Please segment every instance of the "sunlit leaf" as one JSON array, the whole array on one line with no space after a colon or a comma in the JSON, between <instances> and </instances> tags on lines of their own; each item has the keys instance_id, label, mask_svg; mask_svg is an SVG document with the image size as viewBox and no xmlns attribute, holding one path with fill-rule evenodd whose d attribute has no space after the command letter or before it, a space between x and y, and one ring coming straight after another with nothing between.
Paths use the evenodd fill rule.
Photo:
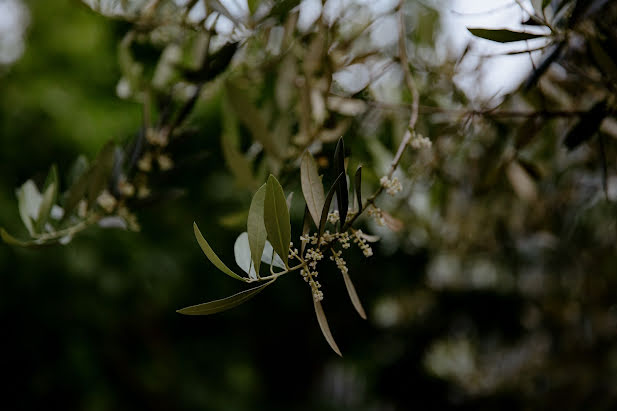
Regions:
<instances>
[{"instance_id":1,"label":"sunlit leaf","mask_svg":"<svg viewBox=\"0 0 617 411\"><path fill-rule=\"evenodd\" d=\"M325 315L322 307L321 302L314 300L314 306L317 319L321 330L326 340L335 353L342 357L342 355L332 335Z\"/></svg>"},{"instance_id":2,"label":"sunlit leaf","mask_svg":"<svg viewBox=\"0 0 617 411\"><path fill-rule=\"evenodd\" d=\"M301 165L301 180L302 190L306 204L316 226L319 225L321 214L325 200L324 189L320 178L319 177L317 166L314 159L308 151L302 156Z\"/></svg>"},{"instance_id":3,"label":"sunlit leaf","mask_svg":"<svg viewBox=\"0 0 617 411\"><path fill-rule=\"evenodd\" d=\"M268 238L277 254L280 256L286 267L287 264L291 238L291 230L289 212L283 190L277 179L272 175L267 179L264 207L264 222L266 229Z\"/></svg>"},{"instance_id":4,"label":"sunlit leaf","mask_svg":"<svg viewBox=\"0 0 617 411\"><path fill-rule=\"evenodd\" d=\"M341 227L345 224L348 208L349 201L348 196L348 188L345 172L345 150L342 136L338 142L335 150L334 159L334 163L335 175L339 175L342 173L345 177L339 180L336 186L337 201Z\"/></svg>"},{"instance_id":5,"label":"sunlit leaf","mask_svg":"<svg viewBox=\"0 0 617 411\"><path fill-rule=\"evenodd\" d=\"M472 28L467 28L473 35L477 37L502 43L514 42L519 41L528 40L541 37L545 37L545 34L536 34L523 32L519 32L506 29L494 29Z\"/></svg>"},{"instance_id":6,"label":"sunlit leaf","mask_svg":"<svg viewBox=\"0 0 617 411\"><path fill-rule=\"evenodd\" d=\"M345 178L345 173L341 173L334 182L325 198L324 205L322 209L320 220L318 228L318 239L322 236L325 229L325 224L326 224L329 211L333 196L336 191L340 180Z\"/></svg>"},{"instance_id":7,"label":"sunlit leaf","mask_svg":"<svg viewBox=\"0 0 617 411\"><path fill-rule=\"evenodd\" d=\"M179 313L186 315L209 315L228 310L237 306L249 300L275 281L274 279L265 284L240 292L229 297L209 302L191 306L176 311Z\"/></svg>"},{"instance_id":8,"label":"sunlit leaf","mask_svg":"<svg viewBox=\"0 0 617 411\"><path fill-rule=\"evenodd\" d=\"M253 197L249 210L247 225L248 238L253 264L257 273L259 273L261 259L266 241L267 234L264 222L264 207L266 188L266 184L263 184L257 191Z\"/></svg>"},{"instance_id":9,"label":"sunlit leaf","mask_svg":"<svg viewBox=\"0 0 617 411\"><path fill-rule=\"evenodd\" d=\"M345 284L350 298L354 307L362 319L366 319L367 317L364 308L363 308L355 289L355 288L349 276L346 272L342 272Z\"/></svg>"},{"instance_id":10,"label":"sunlit leaf","mask_svg":"<svg viewBox=\"0 0 617 411\"><path fill-rule=\"evenodd\" d=\"M243 281L247 281L246 279L238 275L228 268L219 258L209 245L201 233L196 223L194 223L193 227L195 236L199 245L206 256L219 270L233 278Z\"/></svg>"}]
</instances>

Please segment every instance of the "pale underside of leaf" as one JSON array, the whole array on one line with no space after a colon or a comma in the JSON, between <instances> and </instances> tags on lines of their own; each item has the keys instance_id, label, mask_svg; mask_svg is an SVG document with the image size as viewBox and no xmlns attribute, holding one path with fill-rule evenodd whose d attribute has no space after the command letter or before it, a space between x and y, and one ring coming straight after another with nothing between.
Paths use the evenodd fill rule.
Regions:
<instances>
[{"instance_id":1,"label":"pale underside of leaf","mask_svg":"<svg viewBox=\"0 0 617 411\"><path fill-rule=\"evenodd\" d=\"M332 335L325 315L322 307L321 302L314 300L314 305L315 311L320 328L326 340L335 353L342 357L341 352L336 343Z\"/></svg>"},{"instance_id":2,"label":"pale underside of leaf","mask_svg":"<svg viewBox=\"0 0 617 411\"><path fill-rule=\"evenodd\" d=\"M248 274L250 279L257 279L257 275L251 257L251 250L250 250L248 234L247 232L242 232L237 238L234 244L234 254L237 265L246 273Z\"/></svg>"},{"instance_id":3,"label":"pale underside of leaf","mask_svg":"<svg viewBox=\"0 0 617 411\"><path fill-rule=\"evenodd\" d=\"M263 290L266 287L273 283L275 280L268 281L269 282L253 288L240 292L229 297L209 302L191 306L176 311L179 313L187 315L209 315L228 310L237 306L247 301Z\"/></svg>"},{"instance_id":4,"label":"pale underside of leaf","mask_svg":"<svg viewBox=\"0 0 617 411\"><path fill-rule=\"evenodd\" d=\"M226 266L219 258L209 245L201 233L196 223L194 223L194 233L198 243L202 250L206 256L219 270L233 278L247 282L246 278L244 278L235 273Z\"/></svg>"}]
</instances>

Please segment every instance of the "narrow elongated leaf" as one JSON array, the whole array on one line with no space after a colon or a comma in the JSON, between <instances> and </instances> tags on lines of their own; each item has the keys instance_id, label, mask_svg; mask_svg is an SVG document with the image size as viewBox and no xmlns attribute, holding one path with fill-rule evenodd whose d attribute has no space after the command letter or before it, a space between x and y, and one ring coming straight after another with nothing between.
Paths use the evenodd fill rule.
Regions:
<instances>
[{"instance_id":1,"label":"narrow elongated leaf","mask_svg":"<svg viewBox=\"0 0 617 411\"><path fill-rule=\"evenodd\" d=\"M6 244L23 247L28 247L32 246L37 245L34 241L23 241L16 238L8 233L4 228L0 228L0 237Z\"/></svg>"},{"instance_id":2,"label":"narrow elongated leaf","mask_svg":"<svg viewBox=\"0 0 617 411\"><path fill-rule=\"evenodd\" d=\"M356 198L358 204L358 208L357 213L361 213L363 208L361 190L361 176L362 166L359 166L356 171L354 178L354 182Z\"/></svg>"},{"instance_id":3,"label":"narrow elongated leaf","mask_svg":"<svg viewBox=\"0 0 617 411\"><path fill-rule=\"evenodd\" d=\"M256 186L249 160L239 151L233 145L227 135L223 135L221 141L222 149L226 164L235 178L238 185L243 188L253 190Z\"/></svg>"},{"instance_id":4,"label":"narrow elongated leaf","mask_svg":"<svg viewBox=\"0 0 617 411\"><path fill-rule=\"evenodd\" d=\"M608 77L614 81L617 81L617 62L615 62L603 47L596 39L590 38L588 41L592 55L595 61L603 73Z\"/></svg>"},{"instance_id":5,"label":"narrow elongated leaf","mask_svg":"<svg viewBox=\"0 0 617 411\"><path fill-rule=\"evenodd\" d=\"M266 228L267 236L277 254L280 256L286 266L287 266L291 237L291 230L289 212L283 190L280 184L274 176L271 174L267 181L264 206L264 223Z\"/></svg>"},{"instance_id":6,"label":"narrow elongated leaf","mask_svg":"<svg viewBox=\"0 0 617 411\"><path fill-rule=\"evenodd\" d=\"M272 281L250 289L240 292L229 297L209 302L191 306L176 311L179 313L186 315L209 315L228 310L237 306L249 300L275 281L274 279Z\"/></svg>"},{"instance_id":7,"label":"narrow elongated leaf","mask_svg":"<svg viewBox=\"0 0 617 411\"><path fill-rule=\"evenodd\" d=\"M348 208L348 189L347 180L345 174L345 150L342 136L338 142L335 150L334 159L335 174L340 176L341 172L345 177L339 180L336 187L337 201L340 220L340 224L341 228L345 224Z\"/></svg>"},{"instance_id":8,"label":"narrow elongated leaf","mask_svg":"<svg viewBox=\"0 0 617 411\"><path fill-rule=\"evenodd\" d=\"M357 294L354 286L349 276L346 272L342 272L344 280L349 296L354 307L362 319L367 319L366 313L361 303Z\"/></svg>"},{"instance_id":9,"label":"narrow elongated leaf","mask_svg":"<svg viewBox=\"0 0 617 411\"><path fill-rule=\"evenodd\" d=\"M292 203L293 197L294 192L290 192L286 198L286 202L288 210L291 210Z\"/></svg>"},{"instance_id":10,"label":"narrow elongated leaf","mask_svg":"<svg viewBox=\"0 0 617 411\"><path fill-rule=\"evenodd\" d=\"M320 302L314 300L314 306L317 319L321 330L326 340L335 353L342 357L342 355L331 333L327 320Z\"/></svg>"},{"instance_id":11,"label":"narrow elongated leaf","mask_svg":"<svg viewBox=\"0 0 617 411\"><path fill-rule=\"evenodd\" d=\"M247 225L248 239L253 263L256 273L259 273L261 259L266 241L267 235L266 229L264 223L264 207L266 188L266 184L263 184L257 191L253 197L249 210Z\"/></svg>"},{"instance_id":12,"label":"narrow elongated leaf","mask_svg":"<svg viewBox=\"0 0 617 411\"><path fill-rule=\"evenodd\" d=\"M345 177L344 173L340 174L334 182L326 196L322 210L318 230L318 238L320 238L323 234L329 211L333 196L338 186L338 182Z\"/></svg>"},{"instance_id":13,"label":"narrow elongated leaf","mask_svg":"<svg viewBox=\"0 0 617 411\"><path fill-rule=\"evenodd\" d=\"M475 36L481 38L497 42L504 43L528 40L541 37L545 37L545 34L537 34L522 32L518 32L506 29L494 29L472 28L468 28L468 31Z\"/></svg>"},{"instance_id":14,"label":"narrow elongated leaf","mask_svg":"<svg viewBox=\"0 0 617 411\"><path fill-rule=\"evenodd\" d=\"M56 183L52 183L44 192L42 196L42 199L36 220L36 231L41 232L46 222L48 221L51 210L55 200L57 191L57 187Z\"/></svg>"},{"instance_id":15,"label":"narrow elongated leaf","mask_svg":"<svg viewBox=\"0 0 617 411\"><path fill-rule=\"evenodd\" d=\"M587 113L583 114L576 125L569 131L564 139L564 145L570 150L575 148L595 135L605 117L609 114L609 110L607 102L604 100L595 104Z\"/></svg>"},{"instance_id":16,"label":"narrow elongated leaf","mask_svg":"<svg viewBox=\"0 0 617 411\"><path fill-rule=\"evenodd\" d=\"M95 203L98 196L107 186L112 172L114 155L115 150L113 142L109 141L100 151L93 165L90 173L87 191L88 201L88 206L92 207Z\"/></svg>"},{"instance_id":17,"label":"narrow elongated leaf","mask_svg":"<svg viewBox=\"0 0 617 411\"><path fill-rule=\"evenodd\" d=\"M252 262L248 236L248 232L242 232L237 238L234 244L234 254L237 265L253 279L257 279L256 271Z\"/></svg>"},{"instance_id":18,"label":"narrow elongated leaf","mask_svg":"<svg viewBox=\"0 0 617 411\"><path fill-rule=\"evenodd\" d=\"M319 177L317 166L312 155L307 150L302 157L301 164L301 180L302 190L306 204L316 226L319 225L321 214L325 200L324 189L320 178Z\"/></svg>"},{"instance_id":19,"label":"narrow elongated leaf","mask_svg":"<svg viewBox=\"0 0 617 411\"><path fill-rule=\"evenodd\" d=\"M206 256L219 270L233 278L243 281L246 281L246 278L244 278L235 273L226 266L219 258L209 245L201 233L195 221L193 227L195 236L199 245Z\"/></svg>"}]
</instances>

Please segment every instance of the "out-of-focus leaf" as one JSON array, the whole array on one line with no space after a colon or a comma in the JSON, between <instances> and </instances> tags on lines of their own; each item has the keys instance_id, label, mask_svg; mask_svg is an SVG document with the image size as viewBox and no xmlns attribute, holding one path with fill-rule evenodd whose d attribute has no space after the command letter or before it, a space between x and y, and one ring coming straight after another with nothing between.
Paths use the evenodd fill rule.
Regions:
<instances>
[{"instance_id":1,"label":"out-of-focus leaf","mask_svg":"<svg viewBox=\"0 0 617 411\"><path fill-rule=\"evenodd\" d=\"M228 268L219 258L209 245L201 233L195 221L193 227L195 236L199 245L206 256L219 270L233 278L243 281L247 281L246 279L238 275Z\"/></svg>"},{"instance_id":2,"label":"out-of-focus leaf","mask_svg":"<svg viewBox=\"0 0 617 411\"><path fill-rule=\"evenodd\" d=\"M552 1L553 0L542 0L542 9L545 9Z\"/></svg>"},{"instance_id":3,"label":"out-of-focus leaf","mask_svg":"<svg viewBox=\"0 0 617 411\"><path fill-rule=\"evenodd\" d=\"M403 229L404 225L404 223L400 220L394 217L390 214L385 211L382 211L382 215L384 222L389 229L395 232L397 232Z\"/></svg>"},{"instance_id":4,"label":"out-of-focus leaf","mask_svg":"<svg viewBox=\"0 0 617 411\"><path fill-rule=\"evenodd\" d=\"M367 319L367 317L364 308L363 308L355 289L355 288L349 276L346 272L342 272L345 284L350 298L354 307L362 319Z\"/></svg>"},{"instance_id":5,"label":"out-of-focus leaf","mask_svg":"<svg viewBox=\"0 0 617 411\"><path fill-rule=\"evenodd\" d=\"M325 315L322 307L321 302L314 300L314 306L317 319L321 330L326 340L335 353L342 357L342 355L332 335Z\"/></svg>"},{"instance_id":6,"label":"out-of-focus leaf","mask_svg":"<svg viewBox=\"0 0 617 411\"><path fill-rule=\"evenodd\" d=\"M326 196L324 203L324 205L322 209L321 216L318 228L318 238L321 238L325 229L325 226L333 196L337 189L339 181L345 178L345 174L341 173L334 182Z\"/></svg>"},{"instance_id":7,"label":"out-of-focus leaf","mask_svg":"<svg viewBox=\"0 0 617 411\"><path fill-rule=\"evenodd\" d=\"M37 242L33 241L23 241L16 238L8 233L4 228L0 228L0 236L5 243L11 245L22 247L27 247L36 246L40 245Z\"/></svg>"},{"instance_id":8,"label":"out-of-focus leaf","mask_svg":"<svg viewBox=\"0 0 617 411\"><path fill-rule=\"evenodd\" d=\"M318 227L325 199L324 190L321 180L319 177L317 166L314 159L308 151L302 156L301 165L301 181L302 189L306 204L312 218L316 225Z\"/></svg>"},{"instance_id":9,"label":"out-of-focus leaf","mask_svg":"<svg viewBox=\"0 0 617 411\"><path fill-rule=\"evenodd\" d=\"M242 232L237 238L234 244L234 254L237 265L253 279L257 279L257 275L251 259L251 250L250 250L248 234L247 232Z\"/></svg>"},{"instance_id":10,"label":"out-of-focus leaf","mask_svg":"<svg viewBox=\"0 0 617 411\"><path fill-rule=\"evenodd\" d=\"M196 70L188 69L181 69L182 75L188 81L196 83L202 83L210 81L223 72L229 65L238 47L238 43L228 43L222 47L214 54L210 55L205 65Z\"/></svg>"},{"instance_id":11,"label":"out-of-focus leaf","mask_svg":"<svg viewBox=\"0 0 617 411\"><path fill-rule=\"evenodd\" d=\"M257 191L253 197L249 210L247 225L248 238L253 264L257 273L259 273L261 258L265 246L267 235L266 229L264 223L264 207L266 188L266 184L263 184Z\"/></svg>"},{"instance_id":12,"label":"out-of-focus leaf","mask_svg":"<svg viewBox=\"0 0 617 411\"><path fill-rule=\"evenodd\" d=\"M292 205L293 197L294 193L292 192L290 192L286 198L286 202L288 210L290 210Z\"/></svg>"},{"instance_id":13,"label":"out-of-focus leaf","mask_svg":"<svg viewBox=\"0 0 617 411\"><path fill-rule=\"evenodd\" d=\"M248 129L256 140L261 143L266 151L271 155L277 157L281 157L284 152L284 147L280 147L276 144L269 131L261 113L251 102L247 95L247 91L241 89L230 81L226 82L227 96L231 106L240 120Z\"/></svg>"},{"instance_id":14,"label":"out-of-focus leaf","mask_svg":"<svg viewBox=\"0 0 617 411\"><path fill-rule=\"evenodd\" d=\"M70 187L76 183L84 173L86 173L89 167L88 159L83 155L79 155L75 161L72 165L67 175L67 180L66 182L68 187Z\"/></svg>"},{"instance_id":15,"label":"out-of-focus leaf","mask_svg":"<svg viewBox=\"0 0 617 411\"><path fill-rule=\"evenodd\" d=\"M546 72L550 65L560 57L562 53L565 48L566 42L563 41L552 47L554 48L548 53L546 55L539 65L534 69L532 73L527 79L523 85L523 89L527 90L531 89L545 72Z\"/></svg>"},{"instance_id":16,"label":"out-of-focus leaf","mask_svg":"<svg viewBox=\"0 0 617 411\"><path fill-rule=\"evenodd\" d=\"M285 264L278 254L274 250L271 243L266 240L261 259L261 261L269 265L283 269L286 268Z\"/></svg>"},{"instance_id":17,"label":"out-of-focus leaf","mask_svg":"<svg viewBox=\"0 0 617 411\"><path fill-rule=\"evenodd\" d=\"M494 29L472 28L468 28L468 31L475 36L481 38L497 42L504 43L528 40L536 38L545 37L545 34L537 34L522 32L518 32L507 29Z\"/></svg>"},{"instance_id":18,"label":"out-of-focus leaf","mask_svg":"<svg viewBox=\"0 0 617 411\"><path fill-rule=\"evenodd\" d=\"M334 163L335 175L339 175L342 173L345 177L339 180L336 189L338 209L340 218L340 226L342 227L345 223L348 210L348 188L345 172L345 151L343 138L341 137L338 142L335 150L334 159Z\"/></svg>"},{"instance_id":19,"label":"out-of-focus leaf","mask_svg":"<svg viewBox=\"0 0 617 411\"><path fill-rule=\"evenodd\" d=\"M228 18L230 20L237 25L240 24L240 23L236 17L232 14L229 11L219 0L205 0L207 6L213 10Z\"/></svg>"},{"instance_id":20,"label":"out-of-focus leaf","mask_svg":"<svg viewBox=\"0 0 617 411\"><path fill-rule=\"evenodd\" d=\"M361 176L362 166L359 166L356 171L354 178L356 200L358 204L358 208L357 213L361 213L363 208L361 190Z\"/></svg>"},{"instance_id":21,"label":"out-of-focus leaf","mask_svg":"<svg viewBox=\"0 0 617 411\"><path fill-rule=\"evenodd\" d=\"M595 135L604 119L610 113L606 99L597 103L586 113L582 115L578 122L566 135L563 142L566 147L570 150L575 148Z\"/></svg>"},{"instance_id":22,"label":"out-of-focus leaf","mask_svg":"<svg viewBox=\"0 0 617 411\"><path fill-rule=\"evenodd\" d=\"M41 204L39 210L36 220L36 230L40 232L48 220L53 206L57 199L59 184L57 167L53 164L48 174L44 187Z\"/></svg>"},{"instance_id":23,"label":"out-of-focus leaf","mask_svg":"<svg viewBox=\"0 0 617 411\"><path fill-rule=\"evenodd\" d=\"M113 142L109 141L100 151L92 167L87 191L88 199L88 207L92 207L94 205L99 194L107 187L113 166L114 156L115 150Z\"/></svg>"},{"instance_id":24,"label":"out-of-focus leaf","mask_svg":"<svg viewBox=\"0 0 617 411\"><path fill-rule=\"evenodd\" d=\"M32 180L27 180L20 188L16 190L16 195L18 199L18 207L20 216L30 235L35 235L35 230L34 222L38 217L38 216L42 201L42 197L38 189Z\"/></svg>"},{"instance_id":25,"label":"out-of-focus leaf","mask_svg":"<svg viewBox=\"0 0 617 411\"><path fill-rule=\"evenodd\" d=\"M228 167L234 176L238 184L242 187L252 190L255 186L255 180L252 173L250 164L246 157L235 148L230 140L227 136L223 135L221 139L221 142L223 150L223 154Z\"/></svg>"},{"instance_id":26,"label":"out-of-focus leaf","mask_svg":"<svg viewBox=\"0 0 617 411\"><path fill-rule=\"evenodd\" d=\"M229 297L201 304L190 306L176 311L179 313L186 315L209 315L228 310L237 306L249 300L275 281L273 280L256 287L240 292Z\"/></svg>"},{"instance_id":27,"label":"out-of-focus leaf","mask_svg":"<svg viewBox=\"0 0 617 411\"><path fill-rule=\"evenodd\" d=\"M613 81L617 81L617 64L610 56L596 39L590 38L588 41L593 57L597 64L600 68L603 73Z\"/></svg>"},{"instance_id":28,"label":"out-of-focus leaf","mask_svg":"<svg viewBox=\"0 0 617 411\"><path fill-rule=\"evenodd\" d=\"M291 237L291 230L289 212L283 190L277 179L271 174L267 181L264 205L264 223L266 228L267 236L277 254L280 256L286 266L287 266Z\"/></svg>"},{"instance_id":29,"label":"out-of-focus leaf","mask_svg":"<svg viewBox=\"0 0 617 411\"><path fill-rule=\"evenodd\" d=\"M506 174L516 194L524 201L531 202L537 198L537 188L535 183L531 177L523 167L516 161L511 161L506 170Z\"/></svg>"},{"instance_id":30,"label":"out-of-focus leaf","mask_svg":"<svg viewBox=\"0 0 617 411\"><path fill-rule=\"evenodd\" d=\"M249 0L247 1L249 10L251 14L251 15L255 13L261 2L261 0Z\"/></svg>"}]
</instances>

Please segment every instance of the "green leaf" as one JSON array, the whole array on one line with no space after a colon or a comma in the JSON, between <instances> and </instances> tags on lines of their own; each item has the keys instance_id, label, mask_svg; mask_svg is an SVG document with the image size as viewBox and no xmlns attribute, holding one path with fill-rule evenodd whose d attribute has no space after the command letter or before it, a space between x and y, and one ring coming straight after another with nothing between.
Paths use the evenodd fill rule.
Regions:
<instances>
[{"instance_id":1,"label":"green leaf","mask_svg":"<svg viewBox=\"0 0 617 411\"><path fill-rule=\"evenodd\" d=\"M98 195L107 187L112 170L115 148L113 142L109 141L100 151L91 169L87 192L88 200L88 208L92 207L96 202Z\"/></svg>"},{"instance_id":2,"label":"green leaf","mask_svg":"<svg viewBox=\"0 0 617 411\"><path fill-rule=\"evenodd\" d=\"M314 306L317 319L321 330L326 340L335 353L342 357L342 355L331 333L327 320L320 302L314 300Z\"/></svg>"},{"instance_id":3,"label":"green leaf","mask_svg":"<svg viewBox=\"0 0 617 411\"><path fill-rule=\"evenodd\" d=\"M245 156L234 147L227 135L222 135L221 142L225 161L230 171L231 171L237 182L241 187L253 190L256 185L251 169L251 165Z\"/></svg>"},{"instance_id":4,"label":"green leaf","mask_svg":"<svg viewBox=\"0 0 617 411\"><path fill-rule=\"evenodd\" d=\"M206 256L219 270L233 278L247 282L246 278L241 277L228 268L219 258L209 245L205 239L202 235L195 221L193 227L195 236L199 245Z\"/></svg>"},{"instance_id":5,"label":"green leaf","mask_svg":"<svg viewBox=\"0 0 617 411\"><path fill-rule=\"evenodd\" d=\"M209 302L191 306L176 311L179 313L186 315L209 315L228 310L237 306L249 300L275 281L274 279L265 284L240 292L229 297Z\"/></svg>"},{"instance_id":6,"label":"green leaf","mask_svg":"<svg viewBox=\"0 0 617 411\"><path fill-rule=\"evenodd\" d=\"M342 272L345 284L350 298L354 307L362 319L368 319L357 294L354 286L349 276L346 272Z\"/></svg>"},{"instance_id":7,"label":"green leaf","mask_svg":"<svg viewBox=\"0 0 617 411\"><path fill-rule=\"evenodd\" d=\"M315 226L319 226L319 221L325 200L323 185L317 171L317 165L312 155L307 151L302 157L302 161L300 164L300 177L302 184L302 193L310 214L313 219Z\"/></svg>"},{"instance_id":8,"label":"green leaf","mask_svg":"<svg viewBox=\"0 0 617 411\"><path fill-rule=\"evenodd\" d=\"M5 243L11 245L23 247L28 247L35 246L40 245L34 242L36 241L23 241L16 238L9 234L4 228L0 228L0 236Z\"/></svg>"},{"instance_id":9,"label":"green leaf","mask_svg":"<svg viewBox=\"0 0 617 411\"><path fill-rule=\"evenodd\" d=\"M20 216L30 235L35 235L35 228L33 223L38 216L42 201L42 197L38 189L32 180L27 180L20 188L16 190L16 194L18 201L18 207Z\"/></svg>"},{"instance_id":10,"label":"green leaf","mask_svg":"<svg viewBox=\"0 0 617 411\"><path fill-rule=\"evenodd\" d=\"M247 222L247 228L249 245L253 263L256 273L259 273L261 259L266 241L267 235L266 228L264 224L264 206L266 190L266 184L263 184L257 191L253 197L249 210Z\"/></svg>"},{"instance_id":11,"label":"green leaf","mask_svg":"<svg viewBox=\"0 0 617 411\"><path fill-rule=\"evenodd\" d=\"M348 189L345 171L345 151L343 138L341 137L338 141L335 151L334 158L335 175L339 175L342 173L344 177L339 180L336 186L337 202L340 220L340 227L343 227L344 223L345 223L348 210Z\"/></svg>"},{"instance_id":12,"label":"green leaf","mask_svg":"<svg viewBox=\"0 0 617 411\"><path fill-rule=\"evenodd\" d=\"M251 252L249 244L248 233L243 231L237 238L234 244L234 254L237 265L245 272L248 274L251 279L257 279L257 275L251 259Z\"/></svg>"},{"instance_id":13,"label":"green leaf","mask_svg":"<svg viewBox=\"0 0 617 411\"><path fill-rule=\"evenodd\" d=\"M544 9L550 4L552 0L542 0L542 9Z\"/></svg>"},{"instance_id":14,"label":"green leaf","mask_svg":"<svg viewBox=\"0 0 617 411\"><path fill-rule=\"evenodd\" d=\"M614 81L617 81L617 64L597 40L592 38L588 40L591 52L595 61L603 73Z\"/></svg>"},{"instance_id":15,"label":"green leaf","mask_svg":"<svg viewBox=\"0 0 617 411\"><path fill-rule=\"evenodd\" d=\"M247 1L249 10L251 15L254 14L258 7L261 2L261 0L249 0Z\"/></svg>"},{"instance_id":16,"label":"green leaf","mask_svg":"<svg viewBox=\"0 0 617 411\"><path fill-rule=\"evenodd\" d=\"M239 88L238 86L229 81L226 84L228 101L239 119L251 133L254 139L262 144L265 150L271 155L275 157L283 157L284 147L279 147L273 139L264 120L263 116L250 100L247 95L247 91Z\"/></svg>"},{"instance_id":17,"label":"green leaf","mask_svg":"<svg viewBox=\"0 0 617 411\"><path fill-rule=\"evenodd\" d=\"M513 31L506 29L494 29L472 28L468 28L468 31L475 36L481 38L497 42L504 43L528 40L541 37L545 37L545 34L536 34L523 32L519 32Z\"/></svg>"},{"instance_id":18,"label":"green leaf","mask_svg":"<svg viewBox=\"0 0 617 411\"><path fill-rule=\"evenodd\" d=\"M362 166L359 166L356 171L354 178L355 189L356 199L358 204L358 208L357 213L361 213L363 208L361 190L361 176Z\"/></svg>"},{"instance_id":19,"label":"green leaf","mask_svg":"<svg viewBox=\"0 0 617 411\"><path fill-rule=\"evenodd\" d=\"M276 252L281 258L286 266L287 266L291 237L291 230L289 212L283 190L279 182L272 174L267 180L264 207L264 223L266 228L267 236Z\"/></svg>"},{"instance_id":20,"label":"green leaf","mask_svg":"<svg viewBox=\"0 0 617 411\"><path fill-rule=\"evenodd\" d=\"M609 113L609 109L606 100L604 100L597 103L586 113L581 116L577 124L569 131L564 139L564 145L570 150L572 150L595 135L604 119Z\"/></svg>"},{"instance_id":21,"label":"green leaf","mask_svg":"<svg viewBox=\"0 0 617 411\"><path fill-rule=\"evenodd\" d=\"M318 238L321 238L325 229L325 226L327 219L331 203L333 196L337 189L339 180L344 179L346 174L342 173L337 178L334 182L329 191L324 202L324 205L322 209L321 216L318 228Z\"/></svg>"}]
</instances>

